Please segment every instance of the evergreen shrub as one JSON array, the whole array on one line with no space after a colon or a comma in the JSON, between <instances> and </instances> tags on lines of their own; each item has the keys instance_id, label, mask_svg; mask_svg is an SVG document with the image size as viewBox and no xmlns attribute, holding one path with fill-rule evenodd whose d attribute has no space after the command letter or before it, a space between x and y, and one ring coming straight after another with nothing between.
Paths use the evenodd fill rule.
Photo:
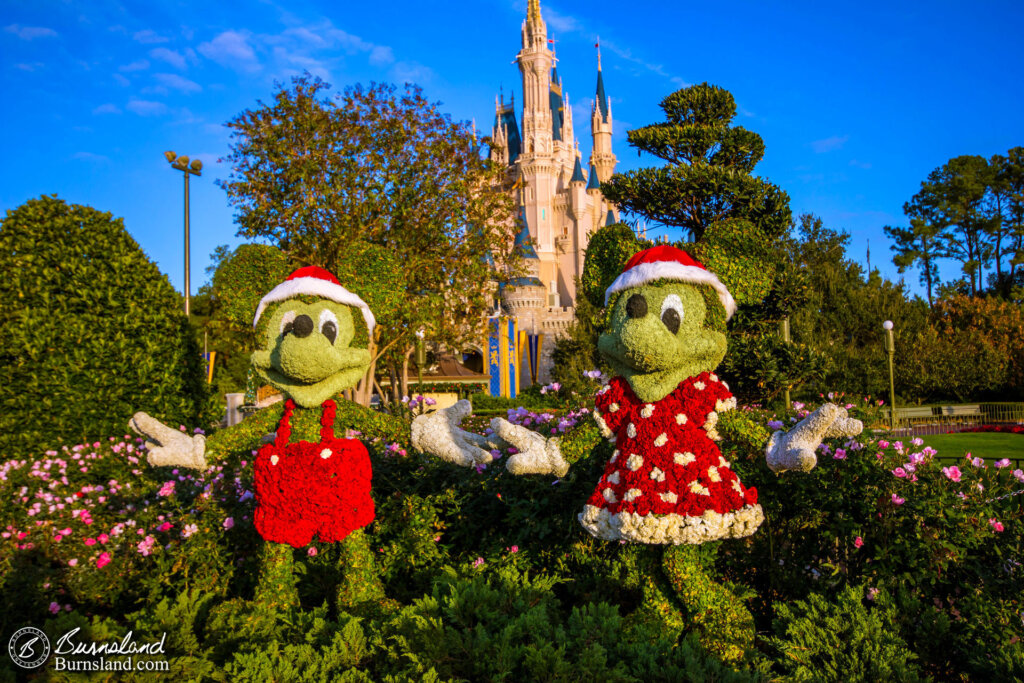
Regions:
<instances>
[{"instance_id":1,"label":"evergreen shrub","mask_svg":"<svg viewBox=\"0 0 1024 683\"><path fill-rule=\"evenodd\" d=\"M107 435L123 433L132 414L140 409L170 424L205 422L208 403L200 350L183 311L182 299L125 229L121 220L87 206L71 205L53 196L42 196L8 212L0 227L0 354L0 454L14 456Z\"/></svg>"}]
</instances>

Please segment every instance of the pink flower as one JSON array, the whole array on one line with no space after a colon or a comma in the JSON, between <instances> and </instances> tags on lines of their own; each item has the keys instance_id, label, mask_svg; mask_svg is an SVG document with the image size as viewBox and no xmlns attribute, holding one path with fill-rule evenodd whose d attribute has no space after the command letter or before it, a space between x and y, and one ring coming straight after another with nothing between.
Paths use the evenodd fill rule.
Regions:
<instances>
[{"instance_id":1,"label":"pink flower","mask_svg":"<svg viewBox=\"0 0 1024 683\"><path fill-rule=\"evenodd\" d=\"M484 559L482 557L478 557L474 562L473 565L474 567L478 567L482 565L484 563Z\"/></svg>"},{"instance_id":2,"label":"pink flower","mask_svg":"<svg viewBox=\"0 0 1024 683\"><path fill-rule=\"evenodd\" d=\"M875 601L880 591L880 589L876 587L870 587L867 592L867 599L870 601Z\"/></svg>"},{"instance_id":3,"label":"pink flower","mask_svg":"<svg viewBox=\"0 0 1024 683\"><path fill-rule=\"evenodd\" d=\"M902 467L898 467L891 471L896 477L901 478L906 478L907 474L906 470Z\"/></svg>"},{"instance_id":4,"label":"pink flower","mask_svg":"<svg viewBox=\"0 0 1024 683\"><path fill-rule=\"evenodd\" d=\"M102 552L99 556L96 563L97 568L100 569L102 568L111 562L111 555L107 552Z\"/></svg>"},{"instance_id":5,"label":"pink flower","mask_svg":"<svg viewBox=\"0 0 1024 683\"><path fill-rule=\"evenodd\" d=\"M138 552L144 556L149 556L151 553L156 541L154 537L147 535L137 546Z\"/></svg>"},{"instance_id":6,"label":"pink flower","mask_svg":"<svg viewBox=\"0 0 1024 683\"><path fill-rule=\"evenodd\" d=\"M60 610L60 605L56 602L51 602L48 609L51 614L57 614Z\"/></svg>"},{"instance_id":7,"label":"pink flower","mask_svg":"<svg viewBox=\"0 0 1024 683\"><path fill-rule=\"evenodd\" d=\"M92 546L96 544L97 540L93 538L89 538L84 541L85 546Z\"/></svg>"},{"instance_id":8,"label":"pink flower","mask_svg":"<svg viewBox=\"0 0 1024 683\"><path fill-rule=\"evenodd\" d=\"M316 556L318 552L316 548L314 547L310 547L307 551L307 556L312 557Z\"/></svg>"},{"instance_id":9,"label":"pink flower","mask_svg":"<svg viewBox=\"0 0 1024 683\"><path fill-rule=\"evenodd\" d=\"M889 442L885 440L880 440L878 441L878 445L881 449L885 449L889 447Z\"/></svg>"},{"instance_id":10,"label":"pink flower","mask_svg":"<svg viewBox=\"0 0 1024 683\"><path fill-rule=\"evenodd\" d=\"M1012 475L1024 484L1024 470L1017 469L1013 471Z\"/></svg>"},{"instance_id":11,"label":"pink flower","mask_svg":"<svg viewBox=\"0 0 1024 683\"><path fill-rule=\"evenodd\" d=\"M994 463L995 468L1003 468L1011 466L1011 462L1008 458L1004 458Z\"/></svg>"},{"instance_id":12,"label":"pink flower","mask_svg":"<svg viewBox=\"0 0 1024 683\"><path fill-rule=\"evenodd\" d=\"M102 544L105 544L109 541L109 537L106 533L102 533L97 536L97 540Z\"/></svg>"},{"instance_id":13,"label":"pink flower","mask_svg":"<svg viewBox=\"0 0 1024 683\"><path fill-rule=\"evenodd\" d=\"M234 527L235 523L232 517L227 517L223 523L223 527L228 530Z\"/></svg>"},{"instance_id":14,"label":"pink flower","mask_svg":"<svg viewBox=\"0 0 1024 683\"><path fill-rule=\"evenodd\" d=\"M854 541L854 545L857 549L858 548L862 547L864 543L862 538L861 536L857 536Z\"/></svg>"},{"instance_id":15,"label":"pink flower","mask_svg":"<svg viewBox=\"0 0 1024 683\"><path fill-rule=\"evenodd\" d=\"M69 528L62 529L59 533L64 536L70 535L73 531Z\"/></svg>"},{"instance_id":16,"label":"pink flower","mask_svg":"<svg viewBox=\"0 0 1024 683\"><path fill-rule=\"evenodd\" d=\"M901 497L894 493L891 498L893 504L898 506L905 503L905 499Z\"/></svg>"},{"instance_id":17,"label":"pink flower","mask_svg":"<svg viewBox=\"0 0 1024 683\"><path fill-rule=\"evenodd\" d=\"M961 478L961 472L958 467L954 465L954 466L945 467L941 468L944 475L951 480L955 482L959 482Z\"/></svg>"},{"instance_id":18,"label":"pink flower","mask_svg":"<svg viewBox=\"0 0 1024 683\"><path fill-rule=\"evenodd\" d=\"M175 490L175 481L171 480L164 483L157 493L158 497L165 497L169 496L173 494Z\"/></svg>"},{"instance_id":19,"label":"pink flower","mask_svg":"<svg viewBox=\"0 0 1024 683\"><path fill-rule=\"evenodd\" d=\"M68 561L68 565L72 567L73 567L77 566L78 562L78 558L73 558L69 560Z\"/></svg>"},{"instance_id":20,"label":"pink flower","mask_svg":"<svg viewBox=\"0 0 1024 683\"><path fill-rule=\"evenodd\" d=\"M1004 525L998 521L994 518L990 518L989 523L996 532L1000 532L1004 531Z\"/></svg>"},{"instance_id":21,"label":"pink flower","mask_svg":"<svg viewBox=\"0 0 1024 683\"><path fill-rule=\"evenodd\" d=\"M187 538L194 534L198 532L198 526L195 524L187 524L182 531L182 536Z\"/></svg>"},{"instance_id":22,"label":"pink flower","mask_svg":"<svg viewBox=\"0 0 1024 683\"><path fill-rule=\"evenodd\" d=\"M841 460L845 460L847 455L846 449L841 448L837 448L833 456L834 459Z\"/></svg>"},{"instance_id":23,"label":"pink flower","mask_svg":"<svg viewBox=\"0 0 1024 683\"><path fill-rule=\"evenodd\" d=\"M511 546L510 550L512 553L516 553L520 550L519 549L518 545L514 545L512 546Z\"/></svg>"},{"instance_id":24,"label":"pink flower","mask_svg":"<svg viewBox=\"0 0 1024 683\"><path fill-rule=\"evenodd\" d=\"M169 522L165 522L163 523L157 527L157 530L163 532L170 530L173 526L174 525Z\"/></svg>"}]
</instances>

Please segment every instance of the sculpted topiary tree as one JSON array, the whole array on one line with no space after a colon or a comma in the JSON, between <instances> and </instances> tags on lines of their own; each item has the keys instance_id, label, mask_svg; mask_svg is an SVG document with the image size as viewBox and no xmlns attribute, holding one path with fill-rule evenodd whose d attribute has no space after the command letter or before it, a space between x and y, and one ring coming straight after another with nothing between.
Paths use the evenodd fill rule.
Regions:
<instances>
[{"instance_id":1,"label":"sculpted topiary tree","mask_svg":"<svg viewBox=\"0 0 1024 683\"><path fill-rule=\"evenodd\" d=\"M0 360L0 456L22 456L69 443L124 433L126 422L137 409L143 408L173 424L197 425L203 418L207 398L200 350L183 312L182 299L125 229L121 220L86 206L70 205L54 196L42 196L8 212L0 227Z\"/></svg>"}]
</instances>

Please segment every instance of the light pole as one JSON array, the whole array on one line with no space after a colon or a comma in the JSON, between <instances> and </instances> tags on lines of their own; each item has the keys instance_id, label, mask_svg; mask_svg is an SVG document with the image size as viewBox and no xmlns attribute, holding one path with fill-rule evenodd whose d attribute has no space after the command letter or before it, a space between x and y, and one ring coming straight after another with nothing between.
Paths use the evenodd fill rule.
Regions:
<instances>
[{"instance_id":1,"label":"light pole","mask_svg":"<svg viewBox=\"0 0 1024 683\"><path fill-rule=\"evenodd\" d=\"M190 162L188 156L179 156L173 151L166 151L163 155L175 170L182 171L184 176L184 283L185 315L190 316L190 202L189 175L201 176L202 162L197 159Z\"/></svg>"},{"instance_id":2,"label":"light pole","mask_svg":"<svg viewBox=\"0 0 1024 683\"><path fill-rule=\"evenodd\" d=\"M786 344L791 344L790 327L790 321L788 315L780 321L780 333L781 341ZM785 410L788 411L792 406L789 386L787 382L784 394L785 396Z\"/></svg>"},{"instance_id":3,"label":"light pole","mask_svg":"<svg viewBox=\"0 0 1024 683\"><path fill-rule=\"evenodd\" d=\"M422 398L423 393L423 367L426 362L425 335L425 330L422 328L415 333L417 339L416 346L416 356L418 375L418 384L417 391ZM423 407L421 404L420 409L421 415L423 411Z\"/></svg>"},{"instance_id":4,"label":"light pole","mask_svg":"<svg viewBox=\"0 0 1024 683\"><path fill-rule=\"evenodd\" d=\"M886 320L882 325L886 333L885 350L887 357L888 365L890 396L890 425L892 430L895 430L896 424L896 409L894 387L894 376L893 367L895 350L893 329L894 325L891 320Z\"/></svg>"}]
</instances>

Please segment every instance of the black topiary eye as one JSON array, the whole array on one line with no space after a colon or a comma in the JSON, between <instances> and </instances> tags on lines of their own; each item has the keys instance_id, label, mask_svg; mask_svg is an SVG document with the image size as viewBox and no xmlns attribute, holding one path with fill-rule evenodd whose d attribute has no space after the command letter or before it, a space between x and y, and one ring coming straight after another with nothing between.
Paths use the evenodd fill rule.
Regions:
<instances>
[{"instance_id":1,"label":"black topiary eye","mask_svg":"<svg viewBox=\"0 0 1024 683\"><path fill-rule=\"evenodd\" d=\"M674 335L678 333L683 316L683 308L681 300L679 296L671 293L663 302L661 310L661 319L669 331Z\"/></svg>"},{"instance_id":2,"label":"black topiary eye","mask_svg":"<svg viewBox=\"0 0 1024 683\"><path fill-rule=\"evenodd\" d=\"M324 308L319 317L320 329L321 332L333 346L337 337L338 330L337 319L333 311Z\"/></svg>"},{"instance_id":3,"label":"black topiary eye","mask_svg":"<svg viewBox=\"0 0 1024 683\"><path fill-rule=\"evenodd\" d=\"M332 345L334 344L337 334L337 325L333 322L328 322L323 325L321 330L322 334L329 340Z\"/></svg>"},{"instance_id":4,"label":"black topiary eye","mask_svg":"<svg viewBox=\"0 0 1024 683\"><path fill-rule=\"evenodd\" d=\"M648 309L647 301L643 295L639 294L634 294L627 300L626 309L627 315L631 318L641 318L647 315Z\"/></svg>"}]
</instances>

